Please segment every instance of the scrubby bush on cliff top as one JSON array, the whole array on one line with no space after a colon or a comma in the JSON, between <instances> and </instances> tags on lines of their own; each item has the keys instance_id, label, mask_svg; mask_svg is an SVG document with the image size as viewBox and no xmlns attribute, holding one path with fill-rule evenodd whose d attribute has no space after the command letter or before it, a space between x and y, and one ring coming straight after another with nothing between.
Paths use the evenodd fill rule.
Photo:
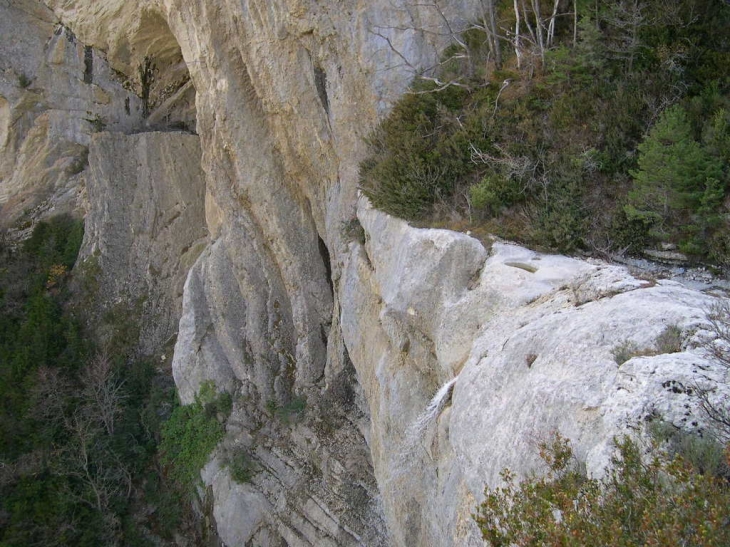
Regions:
<instances>
[{"instance_id":1,"label":"scrubby bush on cliff top","mask_svg":"<svg viewBox=\"0 0 730 547\"><path fill-rule=\"evenodd\" d=\"M474 517L485 539L494 547L523 546L589 547L596 546L658 546L683 545L724 547L730 544L730 487L726 479L707 474L702 475L680 459L669 460L658 456L645 462L637 445L627 438L617 441L617 455L603 480L589 479L571 466L572 451L567 440L557 435L551 441L540 445L541 455L550 468L546 477L516 484L514 476L506 469L502 475L506 486L485 492L486 497Z\"/></svg>"},{"instance_id":2,"label":"scrubby bush on cliff top","mask_svg":"<svg viewBox=\"0 0 730 547\"><path fill-rule=\"evenodd\" d=\"M361 166L361 188L376 207L403 218L437 225L458 216L468 224L485 226L498 234L538 246L567 250L582 248L611 251L661 242L677 243L685 252L730 264L730 227L727 208L730 150L730 5L720 0L683 0L669 4L655 0L624 2L571 2L560 0L549 40L536 40L537 21L549 28L554 2L521 4L521 40L511 34L498 40L502 67L496 67L489 23L478 24L444 53L443 64L426 78L416 78L411 93L406 94L370 138L371 155ZM496 2L496 29L516 29L513 2ZM523 22L532 21L532 36ZM533 9L541 3L540 15Z\"/></svg>"}]
</instances>

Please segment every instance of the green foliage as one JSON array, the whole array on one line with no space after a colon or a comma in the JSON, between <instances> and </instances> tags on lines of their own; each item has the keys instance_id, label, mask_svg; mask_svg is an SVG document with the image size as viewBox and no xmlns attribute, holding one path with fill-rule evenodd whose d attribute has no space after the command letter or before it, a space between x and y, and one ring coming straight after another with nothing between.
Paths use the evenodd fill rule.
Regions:
<instances>
[{"instance_id":1,"label":"green foliage","mask_svg":"<svg viewBox=\"0 0 730 547\"><path fill-rule=\"evenodd\" d=\"M659 443L671 457L679 457L700 473L726 479L730 479L730 462L728 462L724 448L718 441L706 435L702 436L684 431L662 420L653 420L649 425L649 432L654 440Z\"/></svg>"},{"instance_id":2,"label":"green foliage","mask_svg":"<svg viewBox=\"0 0 730 547\"><path fill-rule=\"evenodd\" d=\"M655 341L654 348L641 348L634 342L630 340L624 340L615 346L612 350L612 354L616 363L620 366L633 357L642 356L647 356L670 353L676 353L682 351L682 346L683 338L681 329L676 325L672 324L667 326L659 335Z\"/></svg>"},{"instance_id":3,"label":"green foliage","mask_svg":"<svg viewBox=\"0 0 730 547\"><path fill-rule=\"evenodd\" d=\"M244 451L237 451L230 460L229 465L232 478L237 482L242 484L250 482L258 471L258 467L248 453Z\"/></svg>"},{"instance_id":4,"label":"green foliage","mask_svg":"<svg viewBox=\"0 0 730 547\"><path fill-rule=\"evenodd\" d=\"M341 235L345 241L354 241L364 246L366 239L366 234L358 218L355 217L349 220L342 221L341 226Z\"/></svg>"},{"instance_id":5,"label":"green foliage","mask_svg":"<svg viewBox=\"0 0 730 547\"><path fill-rule=\"evenodd\" d=\"M29 411L29 395L36 383L35 373L39 368L52 365L74 369L78 359L83 357L83 348L79 342L78 322L63 312L69 268L73 266L83 232L83 224L68 217L58 217L47 222L39 223L20 251L13 252L7 249L3 251L3 266L0 270L0 401L0 436L4 441L0 450L0 457L15 456L27 449L33 442L33 422L23 418Z\"/></svg>"},{"instance_id":6,"label":"green foliage","mask_svg":"<svg viewBox=\"0 0 730 547\"><path fill-rule=\"evenodd\" d=\"M27 88L31 85L32 81L32 80L23 73L18 74L18 84L22 89L26 89Z\"/></svg>"},{"instance_id":7,"label":"green foliage","mask_svg":"<svg viewBox=\"0 0 730 547\"><path fill-rule=\"evenodd\" d=\"M53 264L59 263L69 269L73 267L83 238L83 222L66 215L62 215L37 224L30 238L23 243L23 251L38 261L42 267L49 267Z\"/></svg>"},{"instance_id":8,"label":"green foliage","mask_svg":"<svg viewBox=\"0 0 730 547\"><path fill-rule=\"evenodd\" d=\"M680 459L668 460L660 456L645 461L638 446L627 437L616 442L617 454L603 479L589 479L571 464L572 452L567 441L557 435L552 441L541 444L541 455L549 468L546 477L528 479L518 484L514 475L506 469L502 474L504 486L485 492L485 499L474 516L485 540L495 547L540 545L585 547L611 545L631 546L648 545L690 545L717 546L730 544L730 529L726 524L728 507L730 503L730 488L727 482L709 474L699 474Z\"/></svg>"},{"instance_id":9,"label":"green foliage","mask_svg":"<svg viewBox=\"0 0 730 547\"><path fill-rule=\"evenodd\" d=\"M88 155L89 153L88 148L84 148L83 152L73 160L70 164L65 170L66 174L73 176L80 173L84 171L88 165Z\"/></svg>"},{"instance_id":10,"label":"green foliage","mask_svg":"<svg viewBox=\"0 0 730 547\"><path fill-rule=\"evenodd\" d=\"M480 182L471 186L469 190L472 206L478 210L484 210L496 214L502 209L510 206L520 201L522 197L519 186L515 184L500 174L489 174L484 176Z\"/></svg>"},{"instance_id":11,"label":"green foliage","mask_svg":"<svg viewBox=\"0 0 730 547\"><path fill-rule=\"evenodd\" d=\"M63 215L38 224L29 239L18 249L0 247L0 460L0 545L147 545L143 538L158 535L170 538L175 528L174 512L181 513L180 495L169 482L160 482L156 459L162 422L169 416L174 398L171 378L158 373L148 360L128 360L118 355L90 358L94 345L84 337L78 310L70 304L72 278L76 275L75 260L83 235L83 223ZM133 493L145 491L145 505L143 511Z\"/></svg>"},{"instance_id":12,"label":"green foliage","mask_svg":"<svg viewBox=\"0 0 730 547\"><path fill-rule=\"evenodd\" d=\"M680 352L682 348L683 337L681 328L675 324L669 324L656 339L656 346L658 354L675 353Z\"/></svg>"},{"instance_id":13,"label":"green foliage","mask_svg":"<svg viewBox=\"0 0 730 547\"><path fill-rule=\"evenodd\" d=\"M361 188L376 206L401 217L412 219L421 218L428 213L435 200L449 196L453 191L453 183L468 167L469 151L454 114L454 108L458 108L463 99L464 91L453 86L438 93L431 93L433 87L424 83L416 86L413 94L407 94L396 106L391 115L370 138L369 142L372 152L372 157L361 165Z\"/></svg>"},{"instance_id":14,"label":"green foliage","mask_svg":"<svg viewBox=\"0 0 730 547\"><path fill-rule=\"evenodd\" d=\"M726 77L730 63L730 45L725 30L730 24L730 7L720 0L684 0L668 11L662 2L628 3L580 3L576 43L567 17L556 23L556 45L546 51L542 67L527 61L530 47L526 42L521 70L505 48L503 68L485 73L477 44L486 42L476 31L464 37L469 46L454 46L444 52L440 80L460 84L444 87L418 79L369 139L371 155L362 163L360 186L375 206L397 216L427 224L463 226L466 217L475 231L489 231L536 246L568 251L584 248L638 251L660 238L680 245L681 250L722 263L730 263L730 216L726 211L730 146L730 82ZM499 9L499 24L509 29L515 22L506 4Z\"/></svg>"},{"instance_id":15,"label":"green foliage","mask_svg":"<svg viewBox=\"0 0 730 547\"><path fill-rule=\"evenodd\" d=\"M295 421L302 416L306 408L306 399L303 397L295 397L286 404L282 405L277 404L276 401L272 400L267 401L266 406L267 411L273 416L277 418L285 424Z\"/></svg>"},{"instance_id":16,"label":"green foliage","mask_svg":"<svg viewBox=\"0 0 730 547\"><path fill-rule=\"evenodd\" d=\"M282 407L282 411L289 415L296 414L302 414L306 408L306 399L303 397L297 397L292 399L288 404Z\"/></svg>"},{"instance_id":17,"label":"green foliage","mask_svg":"<svg viewBox=\"0 0 730 547\"><path fill-rule=\"evenodd\" d=\"M107 123L104 118L96 114L89 113L87 114L91 117L85 119L92 127L93 132L97 133L105 130Z\"/></svg>"},{"instance_id":18,"label":"green foliage","mask_svg":"<svg viewBox=\"0 0 730 547\"><path fill-rule=\"evenodd\" d=\"M634 357L641 354L641 353L638 347L633 341L625 340L614 347L612 351L615 362L619 365L623 364Z\"/></svg>"},{"instance_id":19,"label":"green foliage","mask_svg":"<svg viewBox=\"0 0 730 547\"><path fill-rule=\"evenodd\" d=\"M634 188L628 195L628 203L625 210L628 217L648 221L652 227L652 234L659 238L679 236L684 244L692 234L691 229L703 221L697 214L718 210L724 196L724 185L719 181L723 176L721 161L707 152L692 136L692 129L685 110L678 105L664 111L656 124L646 138L639 146L638 170L632 172L634 179Z\"/></svg>"},{"instance_id":20,"label":"green foliage","mask_svg":"<svg viewBox=\"0 0 730 547\"><path fill-rule=\"evenodd\" d=\"M214 386L209 381L202 385L194 403L174 408L169 420L163 424L160 448L162 463L167 466L170 477L175 481L190 491L197 485L200 471L207 461L210 454L224 435L225 429L218 417L219 412L227 411L223 419L227 418L231 408L231 399L229 394L216 395Z\"/></svg>"}]
</instances>

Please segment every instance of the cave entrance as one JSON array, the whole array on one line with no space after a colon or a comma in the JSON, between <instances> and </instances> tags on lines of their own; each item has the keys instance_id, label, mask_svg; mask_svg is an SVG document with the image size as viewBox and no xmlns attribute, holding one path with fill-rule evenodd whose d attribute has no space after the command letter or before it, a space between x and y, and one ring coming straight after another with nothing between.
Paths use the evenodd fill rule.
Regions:
<instances>
[{"instance_id":1,"label":"cave entrance","mask_svg":"<svg viewBox=\"0 0 730 547\"><path fill-rule=\"evenodd\" d=\"M142 109L146 127L151 130L185 130L195 133L197 117L196 106L196 92L179 44L164 18L154 11L145 11L141 16L138 29L129 45L130 58L128 72L138 95L142 100Z\"/></svg>"}]
</instances>

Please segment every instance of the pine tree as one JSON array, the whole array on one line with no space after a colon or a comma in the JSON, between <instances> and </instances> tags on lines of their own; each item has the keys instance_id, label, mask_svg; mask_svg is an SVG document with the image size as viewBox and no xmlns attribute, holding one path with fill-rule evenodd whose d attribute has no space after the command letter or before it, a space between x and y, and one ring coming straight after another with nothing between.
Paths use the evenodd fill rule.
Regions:
<instances>
[{"instance_id":1,"label":"pine tree","mask_svg":"<svg viewBox=\"0 0 730 547\"><path fill-rule=\"evenodd\" d=\"M629 194L625 212L629 218L646 221L652 224L652 236L660 238L678 239L680 243L685 243L703 227L702 215L717 206L718 196L722 196L724 190L717 185L722 178L722 162L712 155L693 138L692 129L685 110L678 105L664 111L654 127L639 146L638 170L630 172L634 179L634 188Z\"/></svg>"}]
</instances>

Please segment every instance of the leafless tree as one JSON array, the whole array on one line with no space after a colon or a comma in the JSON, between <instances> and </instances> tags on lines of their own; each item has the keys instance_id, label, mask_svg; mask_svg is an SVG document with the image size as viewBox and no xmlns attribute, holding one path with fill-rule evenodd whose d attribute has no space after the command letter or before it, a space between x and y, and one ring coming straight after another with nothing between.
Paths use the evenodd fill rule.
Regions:
<instances>
[{"instance_id":1,"label":"leafless tree","mask_svg":"<svg viewBox=\"0 0 730 547\"><path fill-rule=\"evenodd\" d=\"M551 0L551 9L544 14L541 0L513 0L514 27L510 29L499 27L495 0L481 0L479 4L480 18L467 25L456 28L445 12L442 0L424 0L407 3L406 7L414 7L433 11L441 23L435 28L417 28L413 26L374 26L369 30L384 41L387 46L413 74L420 79L433 82L437 88L428 92L439 91L452 86L468 88L473 84L469 80L479 63L492 64L497 71L503 67L502 45L507 44L514 49L518 70L528 69L532 73L536 66L544 66L547 52L555 45L557 18L564 16L573 16L573 44L577 43L578 11L576 0L555 0ZM451 54L431 67L416 67L394 43L394 32L414 31L446 39L452 43ZM481 59L463 36L470 30L476 30L486 36L483 44L487 46L488 54L486 59ZM466 63L466 76L439 76L439 68L455 61Z\"/></svg>"},{"instance_id":2,"label":"leafless tree","mask_svg":"<svg viewBox=\"0 0 730 547\"><path fill-rule=\"evenodd\" d=\"M706 314L709 333L703 344L703 348L710 359L725 370L725 381L730 373L730 301L725 299L713 305ZM715 427L715 433L724 444L730 442L730 398L718 396L716 388L695 386L695 390L700 400L701 407Z\"/></svg>"},{"instance_id":3,"label":"leafless tree","mask_svg":"<svg viewBox=\"0 0 730 547\"><path fill-rule=\"evenodd\" d=\"M518 70L525 68L525 59L535 57L544 65L546 53L554 46L556 23L558 17L570 14L560 11L561 0L554 0L549 16L543 14L540 0L529 0L529 4L524 0L513 0L513 9L515 21L514 32L506 30L505 34L510 37L510 41L515 52ZM577 40L577 6L574 0L573 5L574 33L574 44ZM525 32L521 32L523 23ZM529 66L532 70L532 62Z\"/></svg>"},{"instance_id":4,"label":"leafless tree","mask_svg":"<svg viewBox=\"0 0 730 547\"><path fill-rule=\"evenodd\" d=\"M455 61L465 63L467 76L473 75L480 60L473 49L463 37L467 31L476 30L484 33L488 54L485 63L494 62L495 67L499 69L502 65L500 42L507 39L498 33L496 10L494 0L482 0L479 5L480 19L467 24L456 27L446 14L443 0L425 0L420 2L407 3L407 7L414 7L434 12L441 24L431 28L407 26L379 25L371 27L370 32L383 40L391 51L402 61L402 65L412 72L414 76L422 80L433 82L437 87L432 91L439 91L452 86L466 88L470 87L464 77L441 78L437 75L440 68ZM453 53L431 66L425 67L415 66L394 43L392 37L393 31L399 32L414 31L450 42L453 47Z\"/></svg>"},{"instance_id":5,"label":"leafless tree","mask_svg":"<svg viewBox=\"0 0 730 547\"><path fill-rule=\"evenodd\" d=\"M114 371L111 360L104 354L97 354L86 367L83 372L81 378L86 405L89 411L101 421L108 435L114 435L115 421L122 408L121 404L125 397L123 390L124 382L118 379Z\"/></svg>"},{"instance_id":6,"label":"leafless tree","mask_svg":"<svg viewBox=\"0 0 730 547\"><path fill-rule=\"evenodd\" d=\"M114 499L130 497L132 490L132 475L114 451L108 448L108 437L103 426L82 408L64 421L70 439L56 454L56 473L74 479L75 483L67 484L67 495L97 511L102 515L110 532L116 529L119 523L110 507Z\"/></svg>"},{"instance_id":7,"label":"leafless tree","mask_svg":"<svg viewBox=\"0 0 730 547\"><path fill-rule=\"evenodd\" d=\"M36 419L50 425L62 425L67 398L71 395L71 386L69 380L56 368L41 366L37 372L37 381L30 393L34 403L31 407L31 415Z\"/></svg>"},{"instance_id":8,"label":"leafless tree","mask_svg":"<svg viewBox=\"0 0 730 547\"><path fill-rule=\"evenodd\" d=\"M712 338L705 346L712 357L726 369L730 370L730 302L725 300L712 306L706 315L709 324L709 328Z\"/></svg>"},{"instance_id":9,"label":"leafless tree","mask_svg":"<svg viewBox=\"0 0 730 547\"><path fill-rule=\"evenodd\" d=\"M625 60L628 72L633 70L634 61L642 46L639 34L641 30L648 22L644 13L645 4L640 0L622 0L611 4L606 17L606 22L612 30L608 51L615 59Z\"/></svg>"}]
</instances>

